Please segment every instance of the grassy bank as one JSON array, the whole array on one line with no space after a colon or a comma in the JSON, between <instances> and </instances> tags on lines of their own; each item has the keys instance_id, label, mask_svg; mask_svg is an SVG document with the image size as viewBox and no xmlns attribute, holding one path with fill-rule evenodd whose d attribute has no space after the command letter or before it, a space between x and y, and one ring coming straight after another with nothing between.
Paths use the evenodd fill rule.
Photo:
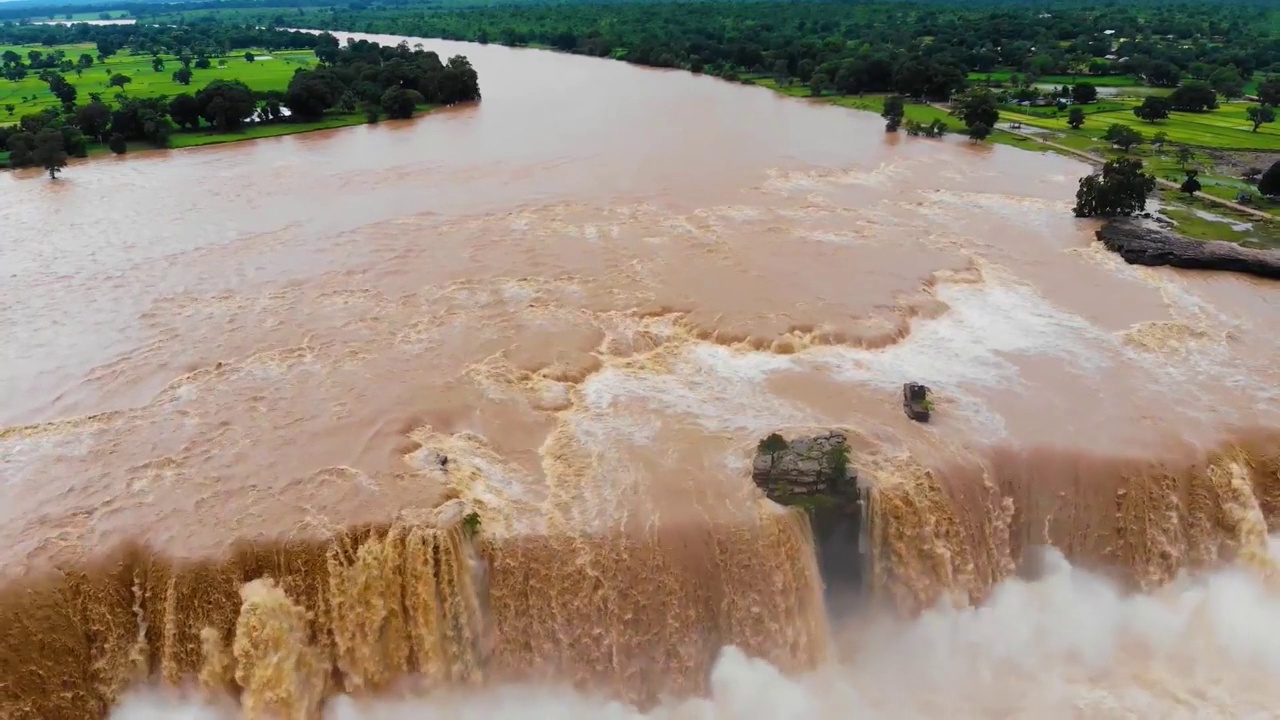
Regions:
<instances>
[{"instance_id":1,"label":"grassy bank","mask_svg":"<svg viewBox=\"0 0 1280 720\"><path fill-rule=\"evenodd\" d=\"M191 84L185 85L173 80L173 73L183 66L175 56L159 55L165 66L159 71L154 69L152 55L133 55L124 50L101 63L96 60L78 75L74 72L65 73L66 80L78 91L77 103L87 102L90 93L98 93L108 102L120 91L131 97L173 96L184 92L193 94L214 80L240 80L255 91L285 90L296 69L309 69L317 63L313 52L306 50L268 52L258 49L238 49L221 58L210 58L212 66L206 69L192 68ZM21 116L61 105L46 83L40 80L33 71L18 81L0 80L0 122L16 122ZM25 58L30 51L38 51L44 56L60 49L73 63L84 53L96 58L97 50L92 43L46 47L38 45L0 46L0 53L10 49ZM109 85L110 78L118 73L131 79L122 89ZM255 60L249 63L245 58L245 52L254 52Z\"/></svg>"},{"instance_id":2,"label":"grassy bank","mask_svg":"<svg viewBox=\"0 0 1280 720\"><path fill-rule=\"evenodd\" d=\"M1280 223L1265 221L1207 201L1166 189L1159 194L1163 215L1177 224L1177 229L1188 237L1206 240L1225 240L1253 247L1280 248ZM1175 137L1211 137L1214 147L1228 148L1238 135L1231 132L1232 118L1243 119L1243 106L1236 104L1210 114L1177 113L1181 122L1177 134L1166 127L1179 125L1173 118L1155 124L1170 135L1170 141L1158 148L1147 145L1136 146L1127 155L1142 159L1149 172L1162 179L1178 182L1184 177L1184 169L1177 155ZM1043 129L1046 140L1103 158L1117 157L1124 154L1099 138L1110 123L1102 118L1126 114L1149 137L1154 134L1150 123L1139 121L1131 113L1136 101L1113 101L1109 99L1089 106L1092 113L1082 130L1073 130L1065 124L1066 111L1059 118L1017 113L1001 108L1002 122L1021 122L1026 126ZM860 96L823 95L813 98L808 87L801 84L780 85L770 77L750 76L747 81L793 97L808 98L838 106L881 114L886 94L867 94ZM1233 201L1239 192L1254 189L1240 178L1213 174L1211 160L1203 150L1194 150L1188 167L1200 167L1203 193ZM946 122L954 135L965 132L961 122L940 108L927 104L907 102L904 118L925 123L938 119ZM996 130L989 141L1038 152L1062 152L1055 148L1013 133ZM1258 209L1280 214L1280 203L1258 197Z\"/></svg>"}]
</instances>

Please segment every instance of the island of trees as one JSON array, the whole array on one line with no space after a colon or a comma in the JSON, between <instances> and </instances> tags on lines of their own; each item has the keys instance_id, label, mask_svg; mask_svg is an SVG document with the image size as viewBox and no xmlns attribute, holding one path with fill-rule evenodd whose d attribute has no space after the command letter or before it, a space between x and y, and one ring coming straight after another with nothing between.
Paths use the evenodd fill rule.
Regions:
<instances>
[{"instance_id":1,"label":"island of trees","mask_svg":"<svg viewBox=\"0 0 1280 720\"><path fill-rule=\"evenodd\" d=\"M7 83L42 83L52 96L43 107L0 126L0 154L7 150L7 164L13 167L40 166L54 179L70 157L85 157L94 145L124 154L132 143L169 147L176 133L199 131L212 134L238 134L249 126L282 126L280 134L312 127L337 113L335 125L412 117L417 109L480 99L478 75L465 56L454 56L443 63L436 53L408 45L384 46L364 40L341 43L331 33L310 33L206 22L170 27L78 24L66 26L0 25L0 46L36 43L47 50L31 49L22 55L11 48L0 55L0 68ZM253 87L264 75L251 70L260 57L245 46L267 52L304 50L315 59L274 80L281 89ZM165 73L179 93L132 93L130 87L137 72ZM89 84L87 73L103 72L94 82L104 90L81 93L78 86ZM131 75L115 70L122 66L112 58L129 58L132 67L147 66ZM82 47L91 42L96 51L71 54L60 48ZM35 93L22 98L29 105L40 101ZM6 101L4 109L13 118L14 104Z\"/></svg>"}]
</instances>

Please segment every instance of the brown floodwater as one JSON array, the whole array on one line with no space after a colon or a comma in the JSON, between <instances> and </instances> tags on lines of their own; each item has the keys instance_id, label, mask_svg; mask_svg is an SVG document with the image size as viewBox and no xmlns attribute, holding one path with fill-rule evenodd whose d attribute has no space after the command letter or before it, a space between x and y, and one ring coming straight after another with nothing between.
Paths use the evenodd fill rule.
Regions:
<instances>
[{"instance_id":1,"label":"brown floodwater","mask_svg":"<svg viewBox=\"0 0 1280 720\"><path fill-rule=\"evenodd\" d=\"M1280 515L1280 285L1241 276L1129 267L1094 242L1095 223L1071 217L1075 181L1090 168L1072 160L1005 147L886 134L878 117L689 74L530 50L424 40L439 55L467 54L479 72L484 101L414 119L213 147L145 152L73 163L56 183L31 170L0 173L0 481L0 567L12 592L0 621L1 675L26 678L24 689L0 692L13 717L79 717L103 711L128 684L149 676L231 688L254 713L285 685L289 717L307 718L333 692L375 689L415 671L444 681L544 675L617 688L632 700L703 689L717 649L730 643L787 671L815 667L833 653L806 524L762 501L747 472L754 443L770 431L839 426L856 438L854 463L879 493L878 591L909 612L947 596L974 603L1015 570L1024 548L1050 541L1073 560L1121 569L1145 588L1171 580L1177 571L1244 554L1266 561L1266 522ZM900 387L922 381L935 391L934 422L919 426L902 417ZM59 626L100 628L70 650L14 648ZM414 585L442 607L428 619L382 606ZM40 695L52 667L76 680L61 697ZM482 519L479 541L458 530L459 503ZM294 647L288 678L266 659ZM50 568L80 572L70 592Z\"/></svg>"}]
</instances>

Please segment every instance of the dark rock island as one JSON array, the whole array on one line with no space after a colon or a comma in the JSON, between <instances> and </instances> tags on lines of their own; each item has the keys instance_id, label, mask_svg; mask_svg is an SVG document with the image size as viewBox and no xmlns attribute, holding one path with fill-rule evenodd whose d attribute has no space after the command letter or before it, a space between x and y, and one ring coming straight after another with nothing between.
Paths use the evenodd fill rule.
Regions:
<instances>
[{"instance_id":1,"label":"dark rock island","mask_svg":"<svg viewBox=\"0 0 1280 720\"><path fill-rule=\"evenodd\" d=\"M800 437L787 440L775 432L759 442L753 464L753 480L771 500L782 505L800 507L809 514L824 580L829 589L860 591L864 581L866 552L869 544L865 538L866 514L865 491L859 488L857 472L849 467L850 450L846 436L838 431Z\"/></svg>"},{"instance_id":2,"label":"dark rock island","mask_svg":"<svg viewBox=\"0 0 1280 720\"><path fill-rule=\"evenodd\" d=\"M1095 233L1097 237L1109 250L1118 253L1127 263L1149 266L1168 266L1189 269L1203 269L1236 272L1280 280L1280 251L1245 248L1232 242L1192 240L1173 233L1143 226L1131 220L1110 221Z\"/></svg>"}]
</instances>

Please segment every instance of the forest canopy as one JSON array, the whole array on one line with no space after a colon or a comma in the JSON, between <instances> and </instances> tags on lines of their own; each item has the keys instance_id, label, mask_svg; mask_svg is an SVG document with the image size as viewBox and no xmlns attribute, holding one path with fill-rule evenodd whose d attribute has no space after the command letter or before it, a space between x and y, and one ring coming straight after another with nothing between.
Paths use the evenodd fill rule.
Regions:
<instances>
[{"instance_id":1,"label":"forest canopy","mask_svg":"<svg viewBox=\"0 0 1280 720\"><path fill-rule=\"evenodd\" d=\"M1208 77L1219 71L1248 79L1258 72L1280 72L1280 9L1273 3L1223 0L1190 4L1145 0L1123 3L1062 0L1034 4L1009 0L894 2L541 2L529 1L469 8L467 0L326 3L225 0L181 6L181 13L153 8L167 19L212 16L268 26L307 27L539 46L653 66L674 67L733 78L746 73L762 73L810 84L815 74L840 93L893 92L915 97L943 98L962 88L966 73L1007 69L1033 76L1131 74L1153 85L1175 86L1182 77Z\"/></svg>"}]
</instances>

